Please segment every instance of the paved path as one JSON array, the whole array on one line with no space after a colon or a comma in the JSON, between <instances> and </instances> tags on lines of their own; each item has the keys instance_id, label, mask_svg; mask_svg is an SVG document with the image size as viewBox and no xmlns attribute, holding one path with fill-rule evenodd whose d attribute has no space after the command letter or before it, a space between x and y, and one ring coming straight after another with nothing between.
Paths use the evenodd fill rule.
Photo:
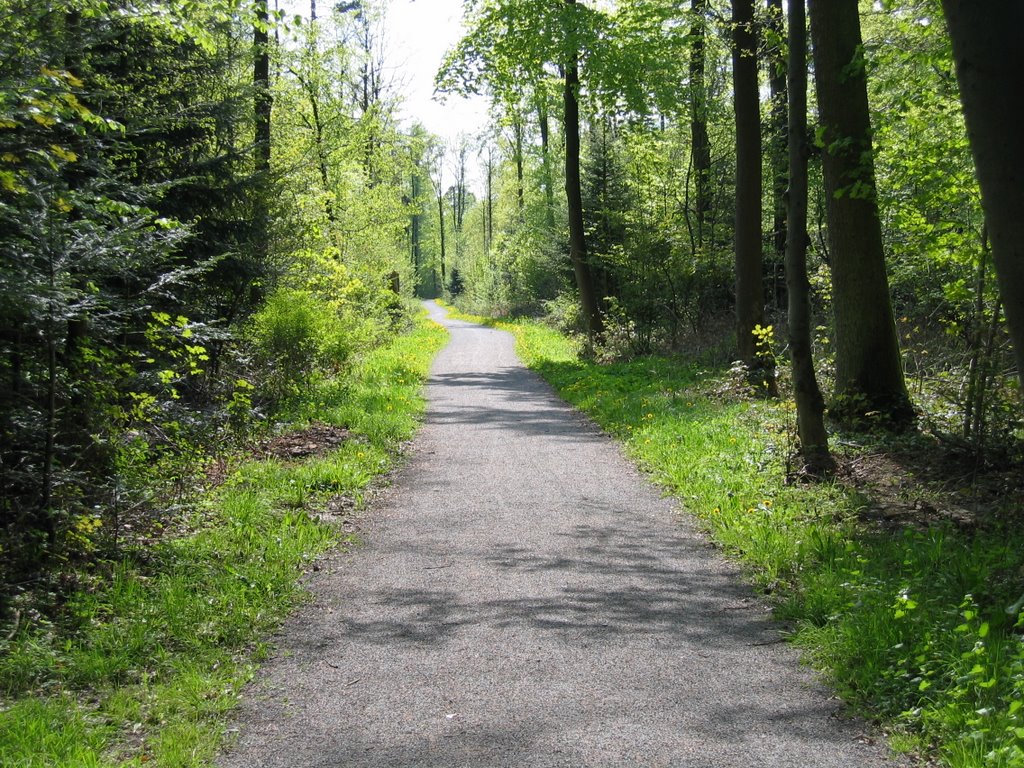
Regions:
<instances>
[{"instance_id":1,"label":"paved path","mask_svg":"<svg viewBox=\"0 0 1024 768\"><path fill-rule=\"evenodd\" d=\"M708 768L888 766L881 747L864 744L863 724L838 718L839 704L813 681L739 577L679 513L622 458L617 448L518 363L508 334L448 319L433 305L432 315L451 329L451 342L436 360L428 390L430 409L406 467L368 513L367 546L329 562L314 584L316 599L288 624L279 640L279 653L252 687L239 715L239 743L218 762L222 768L589 768L620 766Z\"/></svg>"}]
</instances>

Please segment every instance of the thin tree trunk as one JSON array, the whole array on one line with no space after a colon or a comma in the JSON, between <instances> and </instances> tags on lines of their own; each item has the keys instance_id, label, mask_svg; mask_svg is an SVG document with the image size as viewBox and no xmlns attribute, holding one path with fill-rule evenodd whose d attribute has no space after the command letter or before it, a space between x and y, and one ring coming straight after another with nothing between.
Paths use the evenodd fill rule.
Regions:
<instances>
[{"instance_id":1,"label":"thin tree trunk","mask_svg":"<svg viewBox=\"0 0 1024 768\"><path fill-rule=\"evenodd\" d=\"M587 253L582 200L580 161L580 128L578 94L579 87L578 52L573 52L564 69L564 127L566 154L565 173L569 230L569 254L573 266L583 314L591 340L599 337L603 329L603 323L595 291ZM575 6L577 0L564 0L567 6Z\"/></svg>"},{"instance_id":2,"label":"thin tree trunk","mask_svg":"<svg viewBox=\"0 0 1024 768\"><path fill-rule=\"evenodd\" d=\"M760 364L754 328L764 322L763 309L762 260L761 245L762 233L761 196L762 176L760 114L753 0L733 0L733 76L736 134L735 284L736 290L737 353L755 378Z\"/></svg>"},{"instance_id":3,"label":"thin tree trunk","mask_svg":"<svg viewBox=\"0 0 1024 768\"><path fill-rule=\"evenodd\" d=\"M493 163L493 153L492 148L488 145L488 150L486 170L487 174L486 185L486 189L487 199L486 203L485 242L485 251L489 252L493 243L493 176L494 172Z\"/></svg>"},{"instance_id":4,"label":"thin tree trunk","mask_svg":"<svg viewBox=\"0 0 1024 768\"><path fill-rule=\"evenodd\" d=\"M525 193L524 170L524 156L523 123L518 114L513 117L514 155L517 182L516 189L516 195L518 218L521 224L525 219Z\"/></svg>"},{"instance_id":5,"label":"thin tree trunk","mask_svg":"<svg viewBox=\"0 0 1024 768\"><path fill-rule=\"evenodd\" d=\"M769 142L772 177L773 224L772 232L773 258L771 263L774 304L779 307L786 301L778 276L785 259L787 240L787 205L785 197L788 185L787 168L788 139L787 134L788 98L786 80L785 26L783 20L784 13L782 0L767 0L767 31L771 39L766 59L770 92Z\"/></svg>"},{"instance_id":6,"label":"thin tree trunk","mask_svg":"<svg viewBox=\"0 0 1024 768\"><path fill-rule=\"evenodd\" d=\"M418 282L418 278L421 256L422 243L421 245L422 215L420 206L421 188L420 168L417 164L413 169L411 177L411 192L413 212L411 219L411 245L414 273L418 277L414 282L414 287Z\"/></svg>"},{"instance_id":7,"label":"thin tree trunk","mask_svg":"<svg viewBox=\"0 0 1024 768\"><path fill-rule=\"evenodd\" d=\"M537 105L541 144L543 181L545 189L545 222L549 232L554 230L555 224L554 191L549 142L549 120L546 100L544 94L539 94L537 98Z\"/></svg>"},{"instance_id":8,"label":"thin tree trunk","mask_svg":"<svg viewBox=\"0 0 1024 768\"><path fill-rule=\"evenodd\" d=\"M979 385L982 351L984 347L985 325L985 294L987 278L987 262L989 253L987 231L983 225L981 249L976 267L973 327L970 337L971 356L968 367L968 378L967 393L964 399L963 426L963 437L970 441L972 437L972 426L975 422L973 410Z\"/></svg>"},{"instance_id":9,"label":"thin tree trunk","mask_svg":"<svg viewBox=\"0 0 1024 768\"><path fill-rule=\"evenodd\" d=\"M857 0L810 0L810 18L816 86L824 144L823 169L831 258L835 336L835 401L830 409L842 420L857 420L865 416L881 416L880 424L900 428L915 420L905 383L887 277L876 194L866 77Z\"/></svg>"},{"instance_id":10,"label":"thin tree trunk","mask_svg":"<svg viewBox=\"0 0 1024 768\"><path fill-rule=\"evenodd\" d=\"M325 196L325 209L329 222L334 222L335 218L332 192L329 177L329 173L324 135L325 128L321 117L317 95L313 82L292 70L294 74L305 91L309 100L313 117L313 126L318 168Z\"/></svg>"},{"instance_id":11,"label":"thin tree trunk","mask_svg":"<svg viewBox=\"0 0 1024 768\"><path fill-rule=\"evenodd\" d=\"M708 0L691 0L691 45L689 69L690 91L691 162L693 167L695 186L696 242L700 248L706 243L705 226L711 207L710 172L711 168L711 156L707 120L707 98L705 78L706 56L705 32Z\"/></svg>"},{"instance_id":12,"label":"thin tree trunk","mask_svg":"<svg viewBox=\"0 0 1024 768\"><path fill-rule=\"evenodd\" d=\"M439 219L440 247L440 262L442 278L445 272L446 248L444 214L444 196L439 185L437 198Z\"/></svg>"},{"instance_id":13,"label":"thin tree trunk","mask_svg":"<svg viewBox=\"0 0 1024 768\"><path fill-rule=\"evenodd\" d=\"M48 286L50 295L47 299L47 306L45 326L46 362L45 434L42 461L42 477L39 502L35 517L35 531L45 533L47 542L51 548L56 542L56 525L52 507L55 482L57 415L57 393L58 383L55 305L57 298L56 268L54 252L55 244L50 242L47 249ZM50 231L54 230L51 224Z\"/></svg>"},{"instance_id":14,"label":"thin tree trunk","mask_svg":"<svg viewBox=\"0 0 1024 768\"><path fill-rule=\"evenodd\" d=\"M977 391L977 399L974 406L975 414L975 423L973 429L979 449L986 429L986 402L991 380L995 374L993 365L996 339L999 331L1002 305L1001 301L997 299L989 324L986 344L981 366L980 385Z\"/></svg>"},{"instance_id":15,"label":"thin tree trunk","mask_svg":"<svg viewBox=\"0 0 1024 768\"><path fill-rule=\"evenodd\" d=\"M806 230L808 202L808 154L807 131L807 48L804 0L789 0L789 60L788 177L789 181L786 268L790 352L797 414L797 427L801 455L808 473L819 474L834 469L824 422L824 400L817 381L813 364L810 301L810 287L807 272L806 254L809 240Z\"/></svg>"},{"instance_id":16,"label":"thin tree trunk","mask_svg":"<svg viewBox=\"0 0 1024 768\"><path fill-rule=\"evenodd\" d=\"M1020 97L1024 92L1024 46L1021 42L1021 31L1024 27L1024 5L1017 0L942 0L951 37L961 99L988 229L994 266L1007 324L1013 345L1018 375L1024 392L1024 215L1024 135L1021 131L1022 113Z\"/></svg>"},{"instance_id":17,"label":"thin tree trunk","mask_svg":"<svg viewBox=\"0 0 1024 768\"><path fill-rule=\"evenodd\" d=\"M255 98L255 155L257 172L262 173L269 171L271 155L271 120L272 100L270 84L269 14L267 0L256 0L256 21L254 25L254 60L253 79Z\"/></svg>"},{"instance_id":18,"label":"thin tree trunk","mask_svg":"<svg viewBox=\"0 0 1024 768\"><path fill-rule=\"evenodd\" d=\"M271 129L272 97L270 87L269 15L267 0L257 0L253 37L254 130L255 134L254 165L256 173L260 178L260 184L257 190L254 217L256 221L255 250L262 260L267 257L269 249L269 221L268 188L271 159Z\"/></svg>"}]
</instances>

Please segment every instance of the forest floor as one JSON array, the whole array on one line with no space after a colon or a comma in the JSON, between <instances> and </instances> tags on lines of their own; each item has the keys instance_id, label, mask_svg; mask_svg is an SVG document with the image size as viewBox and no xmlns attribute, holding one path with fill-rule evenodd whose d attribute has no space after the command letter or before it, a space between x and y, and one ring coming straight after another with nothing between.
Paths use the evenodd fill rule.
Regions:
<instances>
[{"instance_id":1,"label":"forest floor","mask_svg":"<svg viewBox=\"0 0 1024 768\"><path fill-rule=\"evenodd\" d=\"M237 720L238 742L218 761L222 768L241 766L537 766L896 766L869 725L849 716L784 643L767 607L681 510L633 467L604 433L553 395L549 387L520 364L508 333L449 319L434 305L432 315L449 329L452 339L436 360L428 388L428 417L412 448L409 462L360 520L365 546L331 556L309 583L315 598L288 622L278 639L278 651L249 689Z\"/></svg>"},{"instance_id":2,"label":"forest floor","mask_svg":"<svg viewBox=\"0 0 1024 768\"><path fill-rule=\"evenodd\" d=\"M874 450L869 446L856 444L854 453L845 453L840 445L839 475L844 482L860 490L868 501L863 506L859 517L865 522L883 526L912 526L924 527L948 523L966 532L1003 523L1019 525L1024 507L1024 477L1018 464L986 464L981 458L966 451L953 450L926 435L918 435L912 443L902 447L882 446Z\"/></svg>"}]
</instances>

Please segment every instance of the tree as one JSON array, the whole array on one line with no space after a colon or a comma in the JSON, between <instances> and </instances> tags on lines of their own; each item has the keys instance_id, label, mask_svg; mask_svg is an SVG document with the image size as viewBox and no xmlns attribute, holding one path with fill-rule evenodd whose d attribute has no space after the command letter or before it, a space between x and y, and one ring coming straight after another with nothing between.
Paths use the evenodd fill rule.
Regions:
<instances>
[{"instance_id":1,"label":"tree","mask_svg":"<svg viewBox=\"0 0 1024 768\"><path fill-rule=\"evenodd\" d=\"M467 168L467 157L470 149L468 138L464 135L460 135L455 145L451 147L452 169L455 183L448 190L452 212L452 231L456 261L460 261L463 253L464 243L463 231L465 218L468 207L468 190L466 182ZM443 252L440 266L442 286L447 283L446 263Z\"/></svg>"},{"instance_id":2,"label":"tree","mask_svg":"<svg viewBox=\"0 0 1024 768\"><path fill-rule=\"evenodd\" d=\"M786 270L790 353L797 413L797 426L801 455L809 472L815 474L831 470L834 465L828 446L828 438L823 419L824 403L813 366L809 286L806 257L808 238L806 232L808 189L807 103L807 50L804 0L790 0L788 14L788 81L789 103L788 132L788 222L786 250Z\"/></svg>"},{"instance_id":3,"label":"tree","mask_svg":"<svg viewBox=\"0 0 1024 768\"><path fill-rule=\"evenodd\" d=\"M267 0L256 0L253 27L253 83L254 105L254 159L257 175L268 185L272 149L271 140L272 96L270 76L270 51L269 32L270 26ZM256 225L261 235L261 253L266 254L266 243L269 238L269 213L265 193L257 192L257 202L255 214Z\"/></svg>"},{"instance_id":4,"label":"tree","mask_svg":"<svg viewBox=\"0 0 1024 768\"><path fill-rule=\"evenodd\" d=\"M761 133L758 85L757 46L753 0L733 0L733 83L736 135L735 287L736 292L737 346L739 358L747 365L753 382L774 391L772 367L766 356L759 353L755 328L763 324L762 214L761 210L762 192Z\"/></svg>"},{"instance_id":5,"label":"tree","mask_svg":"<svg viewBox=\"0 0 1024 768\"><path fill-rule=\"evenodd\" d=\"M776 277L785 259L787 239L787 204L785 196L788 184L787 172L788 162L788 108L786 40L783 5L782 0L767 0L765 31L766 54L765 58L770 90L770 108L768 120L768 141L771 175L772 201L772 222L771 239L773 244L770 265L773 276L773 302L777 305L780 301L781 288Z\"/></svg>"},{"instance_id":6,"label":"tree","mask_svg":"<svg viewBox=\"0 0 1024 768\"><path fill-rule=\"evenodd\" d=\"M489 140L485 140L485 145L481 150L481 154L486 153L486 160L484 164L485 174L485 206L482 217L483 225L483 248L485 256L489 254L494 241L494 178L495 172L494 149Z\"/></svg>"},{"instance_id":7,"label":"tree","mask_svg":"<svg viewBox=\"0 0 1024 768\"><path fill-rule=\"evenodd\" d=\"M332 98L331 87L331 71L329 59L320 51L321 27L313 22L304 29L306 38L301 54L294 63L288 66L287 71L297 82L308 104L309 112L302 110L299 115L305 126L313 135L316 164L319 173L324 209L329 221L335 221L335 202L329 160L332 148L328 139L329 121L325 113L330 111ZM316 22L316 8L313 2L311 8L311 20Z\"/></svg>"},{"instance_id":8,"label":"tree","mask_svg":"<svg viewBox=\"0 0 1024 768\"><path fill-rule=\"evenodd\" d=\"M831 263L835 333L835 390L832 412L844 419L880 414L893 426L902 426L914 421L914 412L906 389L889 290L877 203L866 75L857 0L810 0L810 22L820 126Z\"/></svg>"},{"instance_id":9,"label":"tree","mask_svg":"<svg viewBox=\"0 0 1024 768\"><path fill-rule=\"evenodd\" d=\"M710 175L711 171L711 146L708 131L708 97L705 79L706 55L706 32L708 0L691 0L691 45L689 65L691 160L695 182L696 250L704 246L706 221L711 207Z\"/></svg>"},{"instance_id":10,"label":"tree","mask_svg":"<svg viewBox=\"0 0 1024 768\"><path fill-rule=\"evenodd\" d=\"M588 259L583 210L580 165L579 71L578 66L579 51L575 43L576 36L570 27L569 44L561 54L565 57L560 63L563 69L563 103L565 146L565 185L568 209L569 231L569 252L575 275L583 313L586 320L588 335L593 339L599 336L603 329L603 321L594 287L593 275ZM576 0L563 0L570 9L576 7ZM569 13L570 25L575 23L577 16Z\"/></svg>"},{"instance_id":11,"label":"tree","mask_svg":"<svg viewBox=\"0 0 1024 768\"><path fill-rule=\"evenodd\" d=\"M423 250L424 208L425 199L423 187L424 176L429 177L429 170L423 167L429 160L430 145L428 136L422 125L418 123L413 126L410 138L410 148L412 164L410 175L410 186L409 205L411 210L409 227L411 255L414 279L413 291L415 296L418 289L420 267L423 260Z\"/></svg>"},{"instance_id":12,"label":"tree","mask_svg":"<svg viewBox=\"0 0 1024 768\"><path fill-rule=\"evenodd\" d=\"M962 105L981 193L992 254L1007 322L1013 342L1019 380L1024 388L1024 217L1020 214L1024 207L1024 141L1019 128L1017 96L1024 92L1024 49L1020 42L1020 30L1024 28L1024 6L1013 0L942 0L952 42Z\"/></svg>"},{"instance_id":13,"label":"tree","mask_svg":"<svg viewBox=\"0 0 1024 768\"><path fill-rule=\"evenodd\" d=\"M639 115L648 113L652 105L665 109L678 102L682 41L686 37L671 23L676 4L662 0L632 0L619 4L614 14L601 4L588 4L574 0L485 0L471 5L467 17L468 33L448 57L438 77L439 89L474 93L486 88L502 107L517 111L529 94L543 88L556 70L561 81L569 255L589 335L600 335L602 319L589 259L582 207L580 159L580 101L585 98L591 107L613 110L625 107Z\"/></svg>"},{"instance_id":14,"label":"tree","mask_svg":"<svg viewBox=\"0 0 1024 768\"><path fill-rule=\"evenodd\" d=\"M140 14L106 14L107 3L81 1L57 10L46 4L8 1L3 13L8 33L0 42L0 311L0 591L38 573L75 543L69 532L82 515L99 516L116 532L109 502L133 492L125 477L145 473L125 457L140 453L137 440L126 435L160 424L172 443L181 406L181 353L202 348L203 322L169 320L186 312L201 315L217 302L219 291L204 249L221 245L226 210L253 190L244 176L228 172L219 148L230 144L225 127L252 124L248 105L220 79L227 68L243 62L220 58L188 35L188 24L174 31ZM221 203L203 208L205 242L188 241L196 199ZM191 396L202 398L202 387L192 378ZM219 196L230 186L238 197ZM219 90L219 102L205 99Z\"/></svg>"},{"instance_id":15,"label":"tree","mask_svg":"<svg viewBox=\"0 0 1024 768\"><path fill-rule=\"evenodd\" d=\"M438 146L433 155L430 174L434 190L437 207L438 216L439 250L440 268L443 276L446 268L446 238L444 204L444 189L443 185L444 173L445 148Z\"/></svg>"},{"instance_id":16,"label":"tree","mask_svg":"<svg viewBox=\"0 0 1024 768\"><path fill-rule=\"evenodd\" d=\"M542 84L535 89L534 97L536 105L538 124L540 133L542 168L542 180L545 202L545 224L549 232L554 232L555 226L554 178L550 148L550 125L548 109L548 95L547 90Z\"/></svg>"},{"instance_id":17,"label":"tree","mask_svg":"<svg viewBox=\"0 0 1024 768\"><path fill-rule=\"evenodd\" d=\"M583 179L582 184L585 226L588 236L588 248L594 268L595 278L603 296L623 299L622 271L626 271L622 256L626 243L626 218L635 201L630 200L622 160L622 137L613 116L598 116L589 121L585 157L582 165Z\"/></svg>"}]
</instances>

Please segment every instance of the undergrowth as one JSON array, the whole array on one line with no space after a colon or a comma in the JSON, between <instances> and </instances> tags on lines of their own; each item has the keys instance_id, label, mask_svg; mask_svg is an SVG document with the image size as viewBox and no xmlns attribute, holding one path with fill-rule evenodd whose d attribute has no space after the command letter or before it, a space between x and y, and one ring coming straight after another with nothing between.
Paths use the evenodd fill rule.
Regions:
<instances>
[{"instance_id":1,"label":"undergrowth","mask_svg":"<svg viewBox=\"0 0 1024 768\"><path fill-rule=\"evenodd\" d=\"M477 318L515 333L519 355L561 394L626 446L627 452L691 511L722 548L740 560L757 586L771 597L778 617L789 625L793 641L859 712L884 724L896 749L938 758L951 768L1024 766L1024 619L1024 534L1010 523L995 523L967 532L946 523L881 527L864 524L859 513L873 500L843 483L786 484L786 460L793 450L791 404L743 398L732 389L725 370L703 370L685 362L653 357L601 365L581 359L578 345L549 328L531 321L497 322Z\"/></svg>"},{"instance_id":2,"label":"undergrowth","mask_svg":"<svg viewBox=\"0 0 1024 768\"><path fill-rule=\"evenodd\" d=\"M399 444L411 435L424 404L419 392L431 361L447 335L438 325L423 320L414 331L367 355L346 378L323 381L294 399L286 416L295 429L312 420L347 427L351 438L329 454L302 462L271 460L242 462L221 487L198 504L184 534L164 538L142 554L100 564L89 589L74 593L54 619L28 615L0 645L0 764L8 768L120 766L152 765L171 768L206 765L213 757L224 730L225 716L268 648L261 641L303 597L301 578L312 558L351 537L317 519L314 512L333 496L359 497L370 480L390 468Z\"/></svg>"}]
</instances>

